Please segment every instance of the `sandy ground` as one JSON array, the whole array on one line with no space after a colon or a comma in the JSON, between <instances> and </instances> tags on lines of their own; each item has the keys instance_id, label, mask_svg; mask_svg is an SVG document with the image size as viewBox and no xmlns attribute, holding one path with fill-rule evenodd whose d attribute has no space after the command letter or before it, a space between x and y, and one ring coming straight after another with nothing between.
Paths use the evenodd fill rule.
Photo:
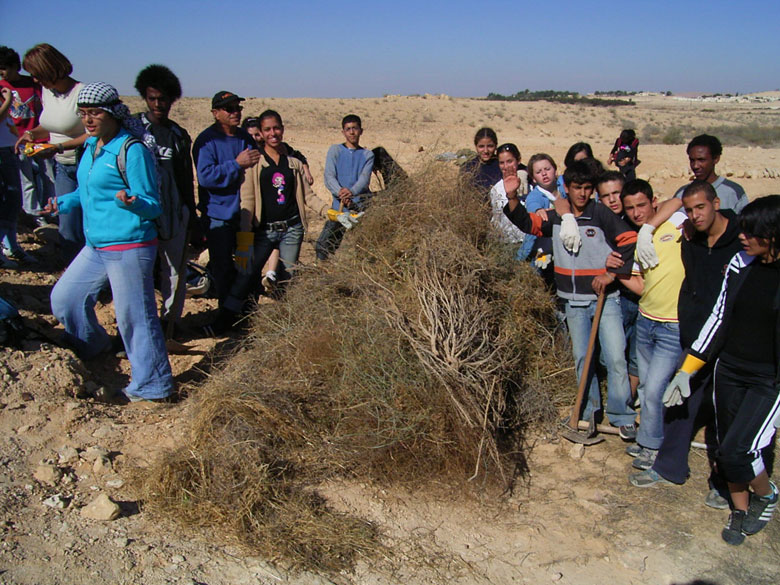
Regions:
<instances>
[{"instance_id":1,"label":"sandy ground","mask_svg":"<svg viewBox=\"0 0 780 585\"><path fill-rule=\"evenodd\" d=\"M710 583L719 585L777 583L780 572L780 520L736 549L723 543L719 535L728 513L705 508L707 457L695 449L691 455L692 476L685 486L639 490L626 482L631 462L616 437L580 452L555 437L537 436L529 458L530 474L512 494L465 497L441 496L351 483L322 486L334 505L379 522L397 552L389 562L360 562L354 573L330 577L288 573L268 559L255 558L215 532L190 532L158 521L146 514L132 482L136 469L147 466L163 449L185 441L188 400L176 405L108 406L72 397L78 388L121 388L129 376L129 362L115 357L83 364L73 354L44 340L59 329L48 308L48 294L58 275L52 247L36 241L28 228L21 229L21 244L41 262L36 266L0 273L0 294L16 302L27 321L42 336L27 342L22 350L0 349L0 584L116 583L237 585L261 583L522 583L633 584ZM314 188L321 194L324 157L329 145L340 140L339 123L344 113L355 112L364 118L366 146L384 145L408 171L420 167L434 154L471 147L471 136L482 124L495 127L501 141L515 141L525 157L544 150L560 161L571 142L588 140L603 161L623 124L691 125L703 131L713 125L754 123L780 127L780 105L689 102L658 97L640 98L636 108L588 108L542 104L488 102L435 96L391 97L357 100L249 99L244 113L255 115L267 107L277 109L286 120L287 140L308 155L316 180ZM780 167L780 149L726 147L720 167L743 185L751 197L780 192L780 180L760 176ZM639 174L649 178L663 197L688 180L685 146L641 145ZM184 391L195 392L212 368L222 367L226 342L185 338L192 352L171 357L175 375ZM210 123L209 100L189 98L176 105L172 116L195 135ZM101 493L120 503L121 515L111 522L84 517L83 508ZM214 300L187 299L184 325L192 329L212 317ZM99 305L100 319L113 329L111 305ZM312 261L312 242L304 244L303 262ZM134 110L141 108L139 99L127 100Z\"/></svg>"}]
</instances>

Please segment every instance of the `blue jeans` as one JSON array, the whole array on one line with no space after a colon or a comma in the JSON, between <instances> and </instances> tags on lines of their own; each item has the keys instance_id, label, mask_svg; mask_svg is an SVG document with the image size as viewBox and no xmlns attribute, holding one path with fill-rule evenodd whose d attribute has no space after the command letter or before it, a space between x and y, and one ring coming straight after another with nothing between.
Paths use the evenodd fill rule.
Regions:
<instances>
[{"instance_id":1,"label":"blue jeans","mask_svg":"<svg viewBox=\"0 0 780 585\"><path fill-rule=\"evenodd\" d=\"M163 334L157 314L153 284L153 270L157 252L156 245L120 251L106 251L84 246L54 287L51 296L52 312L65 328L65 337L75 348L82 360L91 358L111 348L111 338L98 322L94 309L100 291L108 281L111 287L117 323L131 366L132 379L124 391L127 396L148 399L163 398L171 394L174 385Z\"/></svg>"},{"instance_id":2,"label":"blue jeans","mask_svg":"<svg viewBox=\"0 0 780 585\"><path fill-rule=\"evenodd\" d=\"M676 370L682 351L679 338L679 324L662 322L649 319L640 314L637 318L636 326L637 340L637 353L640 383L638 389L641 408L641 422L637 436L638 445L650 449L659 449L663 441L663 409L662 397L666 387Z\"/></svg>"},{"instance_id":3,"label":"blue jeans","mask_svg":"<svg viewBox=\"0 0 780 585\"><path fill-rule=\"evenodd\" d=\"M207 245L209 253L209 262L207 267L212 276L215 285L218 298L221 306L227 296L235 276L233 254L236 247L236 234L239 230L238 219L222 220L205 216Z\"/></svg>"},{"instance_id":4,"label":"blue jeans","mask_svg":"<svg viewBox=\"0 0 780 585\"><path fill-rule=\"evenodd\" d=\"M1 147L0 152L0 236L6 248L13 250L18 248L16 237L17 222L22 200L19 166L19 160L11 147Z\"/></svg>"},{"instance_id":5,"label":"blue jeans","mask_svg":"<svg viewBox=\"0 0 780 585\"><path fill-rule=\"evenodd\" d=\"M636 324L638 313L638 303L631 298L621 295L621 307L623 318L623 325L626 338L626 350L628 371L630 375L638 376L637 348L636 331Z\"/></svg>"},{"instance_id":6,"label":"blue jeans","mask_svg":"<svg viewBox=\"0 0 780 585\"><path fill-rule=\"evenodd\" d=\"M248 274L239 273L236 278L231 288L230 293L224 304L224 308L235 313L240 312L246 299L257 283L264 265L274 249L278 248L281 262L279 273L279 281L289 280L289 274L298 260L304 233L303 225L299 223L282 231L262 230L255 232L254 246L252 264Z\"/></svg>"},{"instance_id":7,"label":"blue jeans","mask_svg":"<svg viewBox=\"0 0 780 585\"><path fill-rule=\"evenodd\" d=\"M22 192L23 196L22 201L24 211L29 215L35 216L43 214L43 210L49 199L55 196L55 180L54 159L35 160L20 153L19 157Z\"/></svg>"},{"instance_id":8,"label":"blue jeans","mask_svg":"<svg viewBox=\"0 0 780 585\"><path fill-rule=\"evenodd\" d=\"M59 233L61 237L61 252L65 264L69 264L79 252L84 245L85 241L83 226L82 211L81 207L75 207L69 213L59 215ZM74 192L77 188L77 165L69 165L55 162L55 191L57 196L63 195Z\"/></svg>"},{"instance_id":9,"label":"blue jeans","mask_svg":"<svg viewBox=\"0 0 780 585\"><path fill-rule=\"evenodd\" d=\"M346 232L345 228L339 221L326 220L321 233L315 245L316 256L318 260L325 260L339 248Z\"/></svg>"},{"instance_id":10,"label":"blue jeans","mask_svg":"<svg viewBox=\"0 0 780 585\"><path fill-rule=\"evenodd\" d=\"M635 423L635 412L631 406L631 395L625 356L625 337L622 322L620 299L617 295L605 299L598 332L598 336L604 363L607 369L607 378L608 390L606 411L611 424L617 426L629 425ZM566 320L570 335L577 373L578 382L582 374L593 319L597 302L595 300L583 306L573 306L569 300L565 303ZM595 359L589 367L588 396L583 415L583 419L587 420L601 409L601 399L595 369Z\"/></svg>"}]
</instances>

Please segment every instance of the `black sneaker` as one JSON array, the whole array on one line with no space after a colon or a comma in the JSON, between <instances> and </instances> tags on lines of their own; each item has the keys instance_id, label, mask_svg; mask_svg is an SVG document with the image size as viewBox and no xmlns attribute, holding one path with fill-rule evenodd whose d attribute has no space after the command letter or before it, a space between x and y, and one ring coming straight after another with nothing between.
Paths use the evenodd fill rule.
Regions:
<instances>
[{"instance_id":1,"label":"black sneaker","mask_svg":"<svg viewBox=\"0 0 780 585\"><path fill-rule=\"evenodd\" d=\"M632 423L633 424L619 426L619 435L623 440L628 441L636 441L637 431L636 425Z\"/></svg>"},{"instance_id":2,"label":"black sneaker","mask_svg":"<svg viewBox=\"0 0 780 585\"><path fill-rule=\"evenodd\" d=\"M763 497L758 496L754 493L750 493L750 502L746 517L743 522L742 528L743 534L751 535L755 534L764 528L771 518L778 502L778 490L774 483L770 482L772 490L772 494Z\"/></svg>"},{"instance_id":3,"label":"black sneaker","mask_svg":"<svg viewBox=\"0 0 780 585\"><path fill-rule=\"evenodd\" d=\"M745 538L745 534L743 532L743 524L747 514L747 512L740 510L734 510L730 515L727 525L722 531L722 537L725 542L732 545L741 545Z\"/></svg>"}]
</instances>

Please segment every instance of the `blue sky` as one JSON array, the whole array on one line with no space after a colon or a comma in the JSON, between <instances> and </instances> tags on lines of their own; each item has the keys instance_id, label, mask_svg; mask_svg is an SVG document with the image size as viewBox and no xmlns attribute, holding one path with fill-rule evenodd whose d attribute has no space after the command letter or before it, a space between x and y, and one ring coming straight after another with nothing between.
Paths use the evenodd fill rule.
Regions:
<instances>
[{"instance_id":1,"label":"blue sky","mask_svg":"<svg viewBox=\"0 0 780 585\"><path fill-rule=\"evenodd\" d=\"M152 61L166 64L180 76L186 96L209 96L222 88L257 97L363 97L387 94L446 93L455 96L484 96L489 92L510 93L527 88L587 91L614 89L722 92L749 92L780 88L780 2L747 0L740 2L674 0L618 2L604 0L540 2L538 6L517 0L505 2L394 0L383 2L330 1L260 2L137 0L114 1L40 0L24 5L37 14L23 20L9 17L16 0L0 0L0 43L15 48L21 55L37 42L50 42L72 60L77 80L111 82L124 94L132 93L136 73Z\"/></svg>"}]
</instances>

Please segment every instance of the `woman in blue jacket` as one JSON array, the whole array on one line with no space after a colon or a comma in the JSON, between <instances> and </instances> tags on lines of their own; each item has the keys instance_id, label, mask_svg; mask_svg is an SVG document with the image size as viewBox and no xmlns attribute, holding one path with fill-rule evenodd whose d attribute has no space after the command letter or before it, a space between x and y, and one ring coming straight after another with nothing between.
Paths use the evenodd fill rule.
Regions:
<instances>
[{"instance_id":1,"label":"woman in blue jacket","mask_svg":"<svg viewBox=\"0 0 780 585\"><path fill-rule=\"evenodd\" d=\"M86 244L54 287L51 297L53 315L65 326L65 336L82 359L90 359L111 348L111 338L98 322L94 309L99 292L108 281L111 287L118 328L131 363L132 377L124 392L130 401L164 399L172 393L173 381L163 335L157 315L153 284L153 271L157 247L157 230L153 220L161 214L153 155L143 143L135 142L122 150L122 145L134 135L143 136L142 127L129 117L129 110L119 99L116 89L106 83L99 82L83 86L78 95L78 112L89 135L77 172L78 186L76 191L50 200L51 211L66 214L79 208L82 212ZM120 153L125 150L124 176L120 172ZM147 135L144 139L152 146L151 138Z\"/></svg>"}]
</instances>

